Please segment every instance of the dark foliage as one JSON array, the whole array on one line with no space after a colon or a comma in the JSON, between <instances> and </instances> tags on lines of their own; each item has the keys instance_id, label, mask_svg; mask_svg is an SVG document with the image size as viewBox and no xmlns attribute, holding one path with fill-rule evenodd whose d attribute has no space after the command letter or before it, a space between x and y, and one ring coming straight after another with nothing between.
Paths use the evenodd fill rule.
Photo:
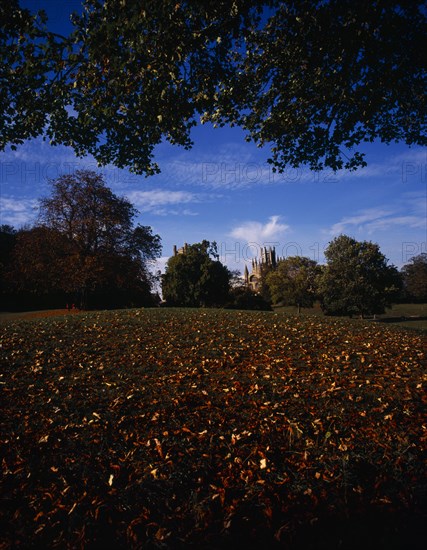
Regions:
<instances>
[{"instance_id":1,"label":"dark foliage","mask_svg":"<svg viewBox=\"0 0 427 550\"><path fill-rule=\"evenodd\" d=\"M16 300L15 308L29 297L28 308L44 303L46 307L65 307L65 303L73 303L80 308L98 308L153 305L151 293L152 279L146 264L160 255L161 250L160 237L153 234L150 227L133 224L137 211L126 199L118 197L108 188L100 175L90 171L78 171L72 175L62 176L52 182L52 193L50 197L41 200L41 211L38 225L18 232L7 272L8 286L12 293L11 298Z\"/></svg>"},{"instance_id":2,"label":"dark foliage","mask_svg":"<svg viewBox=\"0 0 427 550\"><path fill-rule=\"evenodd\" d=\"M427 302L427 254L425 253L414 257L411 260L408 264L404 265L401 271L403 279L403 285L404 299L420 302Z\"/></svg>"},{"instance_id":3,"label":"dark foliage","mask_svg":"<svg viewBox=\"0 0 427 550\"><path fill-rule=\"evenodd\" d=\"M240 286L232 289L230 292L230 300L226 307L229 309L252 310L268 311L272 310L271 306L260 294L256 294L249 288Z\"/></svg>"},{"instance_id":4,"label":"dark foliage","mask_svg":"<svg viewBox=\"0 0 427 550\"><path fill-rule=\"evenodd\" d=\"M167 263L165 273L162 277L162 291L164 299L169 306L200 307L212 307L224 305L228 299L232 274L219 260L216 243L205 240L201 242L186 246L182 252L170 258Z\"/></svg>"},{"instance_id":5,"label":"dark foliage","mask_svg":"<svg viewBox=\"0 0 427 550\"><path fill-rule=\"evenodd\" d=\"M153 157L154 148L164 140L190 149L190 130L199 123L240 125L247 133L247 139L271 148L271 161L276 169L307 164L312 169L353 169L366 164L358 145L376 140L426 145L425 65L424 54L426 11L424 2L330 0L322 2L269 0L201 0L197 1L149 0L142 3L119 0L86 0L81 14L73 16L73 30L69 37L52 33L44 13L32 14L19 6L18 0L0 3L0 67L0 148L16 147L32 136L44 135L53 144L70 145L80 157L91 153L99 163L131 168L137 173L154 174L159 168Z\"/></svg>"},{"instance_id":6,"label":"dark foliage","mask_svg":"<svg viewBox=\"0 0 427 550\"><path fill-rule=\"evenodd\" d=\"M351 315L367 315L385 312L386 307L398 296L401 286L401 279L395 266L389 265L387 260L381 252L377 244L365 241L361 242L342 234L331 242L325 252L327 263L319 279L319 293L322 303L322 308L326 314Z\"/></svg>"}]
</instances>

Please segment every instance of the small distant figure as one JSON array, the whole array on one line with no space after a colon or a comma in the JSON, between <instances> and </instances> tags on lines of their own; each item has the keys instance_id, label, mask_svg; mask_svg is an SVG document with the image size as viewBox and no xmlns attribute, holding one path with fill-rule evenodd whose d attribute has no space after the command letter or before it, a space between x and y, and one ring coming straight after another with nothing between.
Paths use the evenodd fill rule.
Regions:
<instances>
[{"instance_id":1,"label":"small distant figure","mask_svg":"<svg viewBox=\"0 0 427 550\"><path fill-rule=\"evenodd\" d=\"M66 310L69 311L70 309L70 307L68 303L66 305Z\"/></svg>"},{"instance_id":2,"label":"small distant figure","mask_svg":"<svg viewBox=\"0 0 427 550\"><path fill-rule=\"evenodd\" d=\"M76 308L75 304L73 303L71 307L72 310L75 310Z\"/></svg>"}]
</instances>

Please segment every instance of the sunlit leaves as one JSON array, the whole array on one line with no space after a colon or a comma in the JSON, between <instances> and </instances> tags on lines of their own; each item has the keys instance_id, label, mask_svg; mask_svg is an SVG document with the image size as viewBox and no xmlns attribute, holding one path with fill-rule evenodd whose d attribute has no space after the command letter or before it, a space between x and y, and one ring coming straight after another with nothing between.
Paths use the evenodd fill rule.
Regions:
<instances>
[{"instance_id":1,"label":"sunlit leaves","mask_svg":"<svg viewBox=\"0 0 427 550\"><path fill-rule=\"evenodd\" d=\"M421 337L415 332L398 331L371 324L284 317L280 314L188 309L184 310L135 310L85 314L11 323L1 326L1 446L2 452L3 540L9 545L70 546L96 546L107 540L121 546L177 547L181 546L216 547L243 534L267 546L274 541L285 546L302 533L311 533L321 518L374 517L381 511L385 523L395 519L392 537L411 536L403 519L408 514L421 522L423 512L421 493L424 481L423 459L427 443L425 420L427 381Z\"/></svg>"}]
</instances>

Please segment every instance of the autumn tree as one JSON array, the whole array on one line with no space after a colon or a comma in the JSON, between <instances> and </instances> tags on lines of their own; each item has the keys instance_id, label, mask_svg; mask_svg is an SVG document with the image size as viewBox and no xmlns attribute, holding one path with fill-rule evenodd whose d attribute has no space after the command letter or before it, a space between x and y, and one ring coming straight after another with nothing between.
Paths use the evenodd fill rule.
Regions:
<instances>
[{"instance_id":1,"label":"autumn tree","mask_svg":"<svg viewBox=\"0 0 427 550\"><path fill-rule=\"evenodd\" d=\"M59 307L64 307L67 300L68 291L65 287L66 275L66 265L64 261L72 251L70 244L63 234L47 227L39 226L22 228L17 232L16 243L12 252L11 260L6 277L13 304L12 309L39 309ZM72 300L76 300L74 294Z\"/></svg>"},{"instance_id":2,"label":"autumn tree","mask_svg":"<svg viewBox=\"0 0 427 550\"><path fill-rule=\"evenodd\" d=\"M406 297L413 300L421 302L427 302L427 254L423 253L412 258L409 263L403 266L401 271L403 279L403 286Z\"/></svg>"},{"instance_id":3,"label":"autumn tree","mask_svg":"<svg viewBox=\"0 0 427 550\"><path fill-rule=\"evenodd\" d=\"M319 292L322 298L322 306L325 314L357 314L361 316L378 313L383 313L385 309L397 295L400 287L400 276L394 265L388 265L388 259L381 253L378 244L366 241L360 242L346 235L341 235L331 242L325 252L327 262L319 281Z\"/></svg>"},{"instance_id":4,"label":"autumn tree","mask_svg":"<svg viewBox=\"0 0 427 550\"><path fill-rule=\"evenodd\" d=\"M27 291L35 294L46 295L63 288L66 277L66 262L69 256L73 254L73 247L64 234L45 226L37 226L22 229L18 232L15 247L13 251L12 270L10 275L14 282L14 288L18 291Z\"/></svg>"},{"instance_id":5,"label":"autumn tree","mask_svg":"<svg viewBox=\"0 0 427 550\"><path fill-rule=\"evenodd\" d=\"M36 292L60 290L75 296L81 307L85 307L99 295L103 295L108 303L113 299L113 294L121 294L128 297L133 294L140 298L149 294L150 278L146 263L159 256L161 248L159 235L153 235L150 227L133 224L137 211L128 200L117 196L108 188L100 175L90 171L78 171L72 175L64 175L51 182L52 195L40 200L40 214L37 226L21 235L15 253L16 279L21 282L23 288L32 287Z\"/></svg>"},{"instance_id":6,"label":"autumn tree","mask_svg":"<svg viewBox=\"0 0 427 550\"><path fill-rule=\"evenodd\" d=\"M12 297L11 298L12 287L9 274L13 251L16 243L17 236L17 232L12 225L2 224L4 225L0 225L0 289L1 309L11 309Z\"/></svg>"},{"instance_id":7,"label":"autumn tree","mask_svg":"<svg viewBox=\"0 0 427 550\"><path fill-rule=\"evenodd\" d=\"M423 57L427 11L423 2L329 0L324 2L239 0L201 0L197 2L169 0L125 1L84 0L82 12L73 16L73 29L69 37L52 33L44 13L33 14L19 6L18 0L1 3L0 64L0 148L20 145L26 138L43 135L53 143L71 146L78 155L92 154L99 163L127 167L138 173L152 174L159 170L153 156L154 147L165 140L187 148L192 147L191 130L197 123L240 125L255 144L271 147L271 163L278 169L307 165L312 169L353 169L366 164L358 145L371 140L426 145L425 65Z\"/></svg>"},{"instance_id":8,"label":"autumn tree","mask_svg":"<svg viewBox=\"0 0 427 550\"><path fill-rule=\"evenodd\" d=\"M289 305L297 306L299 314L303 307L312 307L316 298L317 279L321 270L315 261L305 257L295 256L280 260L279 261L276 269L270 271L266 277L266 283L274 304L281 303Z\"/></svg>"},{"instance_id":9,"label":"autumn tree","mask_svg":"<svg viewBox=\"0 0 427 550\"><path fill-rule=\"evenodd\" d=\"M5 272L7 269L11 259L12 252L16 242L17 232L12 225L2 224L4 225L0 225L0 279L3 283Z\"/></svg>"},{"instance_id":10,"label":"autumn tree","mask_svg":"<svg viewBox=\"0 0 427 550\"><path fill-rule=\"evenodd\" d=\"M167 304L173 306L195 307L206 306L219 306L226 302L229 294L231 274L227 268L219 260L216 243L203 240L202 242L187 246L179 253L173 256L168 260L162 280L162 289L163 297Z\"/></svg>"}]
</instances>

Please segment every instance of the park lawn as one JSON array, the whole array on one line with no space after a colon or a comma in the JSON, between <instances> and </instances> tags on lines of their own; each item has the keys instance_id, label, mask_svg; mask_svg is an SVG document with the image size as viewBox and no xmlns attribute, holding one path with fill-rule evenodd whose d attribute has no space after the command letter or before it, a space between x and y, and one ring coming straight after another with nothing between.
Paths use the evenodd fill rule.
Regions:
<instances>
[{"instance_id":1,"label":"park lawn","mask_svg":"<svg viewBox=\"0 0 427 550\"><path fill-rule=\"evenodd\" d=\"M289 316L282 313L211 310L147 309L66 315L37 319L10 320L0 325L1 458L3 473L1 481L0 548L99 548L114 545L119 548L221 548L237 546L273 548L421 548L425 541L426 501L426 377L422 334L378 323L349 321L311 316Z\"/></svg>"},{"instance_id":2,"label":"park lawn","mask_svg":"<svg viewBox=\"0 0 427 550\"><path fill-rule=\"evenodd\" d=\"M404 303L400 304L395 304L386 310L385 314L380 314L361 320L357 317L353 317L352 320L364 322L367 320L395 325L401 327L427 332L427 304L423 303ZM315 315L325 317L318 302L311 308L303 308L300 315ZM283 313L287 315L298 315L296 306L281 306L273 308L275 311Z\"/></svg>"},{"instance_id":3,"label":"park lawn","mask_svg":"<svg viewBox=\"0 0 427 550\"><path fill-rule=\"evenodd\" d=\"M64 315L72 315L79 314L81 311L77 309L72 310L62 309L48 309L46 310L25 311L13 312L0 312L0 323L9 323L10 321L14 321L24 319L40 319L45 318L56 317Z\"/></svg>"}]
</instances>

